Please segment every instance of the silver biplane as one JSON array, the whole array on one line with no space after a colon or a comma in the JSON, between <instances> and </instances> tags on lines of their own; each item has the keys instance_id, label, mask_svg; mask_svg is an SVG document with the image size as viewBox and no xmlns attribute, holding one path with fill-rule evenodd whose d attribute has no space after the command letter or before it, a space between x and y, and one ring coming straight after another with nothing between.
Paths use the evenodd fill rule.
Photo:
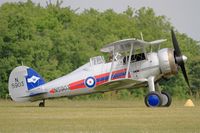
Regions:
<instances>
[{"instance_id":1,"label":"silver biplane","mask_svg":"<svg viewBox=\"0 0 200 133\"><path fill-rule=\"evenodd\" d=\"M35 101L42 100L39 104L40 108L45 106L45 99L60 97L67 96L65 97L70 97L87 94L98 93L123 89L131 89L142 86L148 86L148 93L145 97L145 103L147 107L166 107L170 106L172 99L169 93L163 91L159 91L158 87L158 83L160 79L165 78L169 78L174 75L178 73L178 68L179 66L189 87L189 83L185 68L184 63L187 59L187 56L182 55L176 38L173 29L171 32L174 49L168 48L164 48L157 51L159 52L153 52L147 53L146 51L147 47L155 45L160 45L161 43L166 41L165 39L148 42L132 38L118 41L107 45L102 48L100 52L105 52L112 55L110 61L106 63L102 56L92 57L89 62L72 72L64 76L49 82L45 83L44 79L34 70L32 68L25 66L20 66L15 68L11 73L9 79L9 93L11 97L14 101L20 102L31 101Z\"/></svg>"}]
</instances>

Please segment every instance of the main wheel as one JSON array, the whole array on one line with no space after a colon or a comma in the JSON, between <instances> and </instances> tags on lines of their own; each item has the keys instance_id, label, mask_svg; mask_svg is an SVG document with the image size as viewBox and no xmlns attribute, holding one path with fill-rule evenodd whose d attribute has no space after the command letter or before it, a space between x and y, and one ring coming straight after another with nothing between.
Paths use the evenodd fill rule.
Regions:
<instances>
[{"instance_id":1,"label":"main wheel","mask_svg":"<svg viewBox=\"0 0 200 133\"><path fill-rule=\"evenodd\" d=\"M160 93L156 92L152 92L148 93L145 97L145 103L147 107L159 107L162 103L162 98Z\"/></svg>"},{"instance_id":2,"label":"main wheel","mask_svg":"<svg viewBox=\"0 0 200 133\"><path fill-rule=\"evenodd\" d=\"M160 106L165 107L169 107L171 104L172 100L171 96L168 92L164 91L161 92L162 101L162 105Z\"/></svg>"}]
</instances>

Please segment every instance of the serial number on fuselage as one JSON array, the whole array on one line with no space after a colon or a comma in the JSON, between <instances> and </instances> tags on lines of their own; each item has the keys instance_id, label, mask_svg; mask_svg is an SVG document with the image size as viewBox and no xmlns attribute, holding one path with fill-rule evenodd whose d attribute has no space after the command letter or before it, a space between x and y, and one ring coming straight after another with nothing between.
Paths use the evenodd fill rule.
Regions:
<instances>
[{"instance_id":1,"label":"serial number on fuselage","mask_svg":"<svg viewBox=\"0 0 200 133\"><path fill-rule=\"evenodd\" d=\"M66 85L62 86L56 87L50 90L50 93L53 94L58 93L62 93L70 91L68 86Z\"/></svg>"}]
</instances>

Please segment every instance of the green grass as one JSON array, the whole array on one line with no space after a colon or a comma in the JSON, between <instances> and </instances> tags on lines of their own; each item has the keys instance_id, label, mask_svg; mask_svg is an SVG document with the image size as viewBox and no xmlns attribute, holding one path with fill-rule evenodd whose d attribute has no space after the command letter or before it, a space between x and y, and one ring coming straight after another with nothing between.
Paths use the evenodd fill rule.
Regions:
<instances>
[{"instance_id":1,"label":"green grass","mask_svg":"<svg viewBox=\"0 0 200 133\"><path fill-rule=\"evenodd\" d=\"M191 108L183 106L185 101L174 101L170 108L148 108L144 106L143 100L123 100L121 101L115 100L87 101L72 101L64 99L60 99L56 100L47 100L45 108L41 108L37 107L39 102L31 103L15 103L11 101L6 101L4 100L0 101L0 133L59 133L200 133L200 107L198 101L194 102L196 106Z\"/></svg>"}]
</instances>

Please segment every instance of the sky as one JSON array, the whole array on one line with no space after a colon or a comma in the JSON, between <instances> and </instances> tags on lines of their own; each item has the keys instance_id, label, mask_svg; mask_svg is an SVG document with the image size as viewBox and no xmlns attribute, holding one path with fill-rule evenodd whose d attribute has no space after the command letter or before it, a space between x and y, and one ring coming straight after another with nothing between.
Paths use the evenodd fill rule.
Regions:
<instances>
[{"instance_id":1,"label":"sky","mask_svg":"<svg viewBox=\"0 0 200 133\"><path fill-rule=\"evenodd\" d=\"M85 9L94 8L98 10L99 11L104 11L107 9L112 9L118 13L122 12L126 10L128 6L138 9L142 7L149 7L153 8L157 16L158 15L163 15L167 17L172 24L179 32L187 34L190 37L200 42L200 0L63 0L63 2L62 6L69 6L72 8L70 9L75 9L79 8L78 12L80 12L84 10ZM43 6L46 6L46 1L50 1L48 0L31 0L35 3L39 3ZM25 0L0 0L0 4L7 2L27 1ZM56 0L49 0L53 3L56 3Z\"/></svg>"}]
</instances>

